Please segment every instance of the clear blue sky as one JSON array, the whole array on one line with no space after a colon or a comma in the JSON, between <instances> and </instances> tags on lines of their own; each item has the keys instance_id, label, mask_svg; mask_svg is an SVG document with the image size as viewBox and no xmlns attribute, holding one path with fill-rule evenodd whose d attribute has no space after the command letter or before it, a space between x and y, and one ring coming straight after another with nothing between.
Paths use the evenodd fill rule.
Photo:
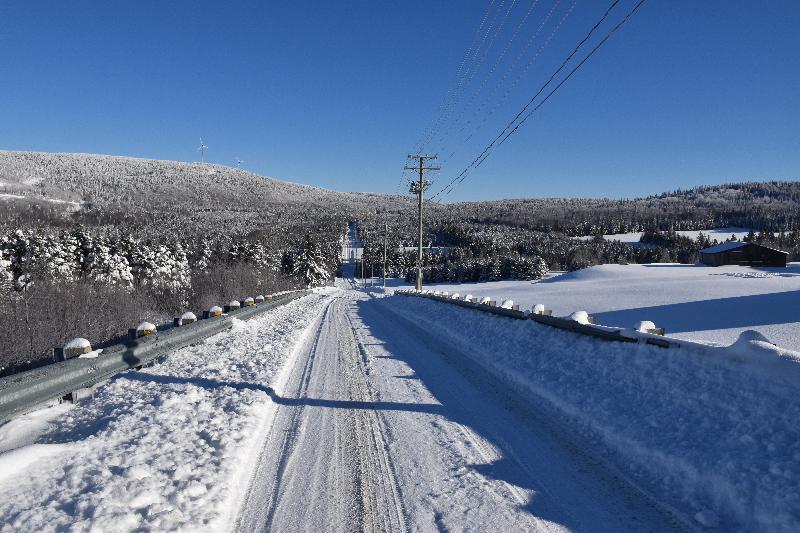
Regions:
<instances>
[{"instance_id":1,"label":"clear blue sky","mask_svg":"<svg viewBox=\"0 0 800 533\"><path fill-rule=\"evenodd\" d=\"M102 153L188 161L196 160L199 135L209 147L208 160L230 165L237 156L255 173L340 190L394 192L404 160L434 115L488 5L477 1L330 2L76 1L15 1L0 3L0 149ZM641 9L530 121L447 198L454 200L533 196L599 196L628 197L695 185L747 180L800 178L800 1L647 0ZM469 142L453 136L440 154L458 149L438 178L440 185L460 170L511 118L605 9L607 1L578 0L562 27L509 96ZM455 131L470 118L487 93L474 91L493 88L556 0L540 0L491 77L486 75L534 0L503 0L498 22L512 5L508 19L462 99L466 109ZM543 36L574 1L562 0ZM512 73L483 110L490 110L516 75ZM633 3L623 0L612 18L618 19ZM541 42L542 36L521 56L526 63Z\"/></svg>"}]
</instances>

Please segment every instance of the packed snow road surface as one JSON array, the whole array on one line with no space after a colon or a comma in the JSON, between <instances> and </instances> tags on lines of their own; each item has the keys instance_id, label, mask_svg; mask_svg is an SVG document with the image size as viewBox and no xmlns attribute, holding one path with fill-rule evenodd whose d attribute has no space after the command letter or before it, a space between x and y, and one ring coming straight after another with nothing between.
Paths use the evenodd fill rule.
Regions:
<instances>
[{"instance_id":1,"label":"packed snow road surface","mask_svg":"<svg viewBox=\"0 0 800 533\"><path fill-rule=\"evenodd\" d=\"M317 321L314 334L295 361L288 381L280 393L271 390L270 394L278 409L254 472L244 511L237 524L237 530L314 531L324 523L326 529L334 531L405 531L404 513L377 413L374 409L346 306L342 299L335 299Z\"/></svg>"},{"instance_id":2,"label":"packed snow road surface","mask_svg":"<svg viewBox=\"0 0 800 533\"><path fill-rule=\"evenodd\" d=\"M392 313L389 306L360 292L341 290L317 320L301 349L297 350L285 380L268 392L278 409L265 436L236 529L240 531L443 531L668 531L677 526L671 517L655 507L649 500L580 451L535 414L536 406L522 404L451 348L436 340L435 334Z\"/></svg>"},{"instance_id":3,"label":"packed snow road surface","mask_svg":"<svg viewBox=\"0 0 800 533\"><path fill-rule=\"evenodd\" d=\"M56 406L20 417L0 428L0 531L261 531L668 531L681 527L671 515L598 461L591 448L542 415L541 404L515 392L445 338L439 318L458 327L459 317L394 299L343 288L328 288L247 321L195 345L173 352L151 367L122 373L74 406ZM470 340L475 332L459 327L459 335Z\"/></svg>"}]
</instances>

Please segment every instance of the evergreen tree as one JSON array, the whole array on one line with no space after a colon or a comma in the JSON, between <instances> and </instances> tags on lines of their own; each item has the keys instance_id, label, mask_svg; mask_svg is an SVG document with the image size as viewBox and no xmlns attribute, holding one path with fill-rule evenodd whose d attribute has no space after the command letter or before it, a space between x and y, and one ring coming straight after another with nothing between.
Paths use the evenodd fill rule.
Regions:
<instances>
[{"instance_id":1,"label":"evergreen tree","mask_svg":"<svg viewBox=\"0 0 800 533\"><path fill-rule=\"evenodd\" d=\"M127 287L132 287L133 283L133 275L130 264L125 256L120 253L115 247L111 245L106 237L96 237L93 246L87 257L86 264L87 276L91 280L112 285L119 285Z\"/></svg>"},{"instance_id":2,"label":"evergreen tree","mask_svg":"<svg viewBox=\"0 0 800 533\"><path fill-rule=\"evenodd\" d=\"M318 243L311 239L310 234L306 234L301 246L293 258L292 273L295 276L307 287L321 286L329 279L330 275L325 265L325 259Z\"/></svg>"}]
</instances>

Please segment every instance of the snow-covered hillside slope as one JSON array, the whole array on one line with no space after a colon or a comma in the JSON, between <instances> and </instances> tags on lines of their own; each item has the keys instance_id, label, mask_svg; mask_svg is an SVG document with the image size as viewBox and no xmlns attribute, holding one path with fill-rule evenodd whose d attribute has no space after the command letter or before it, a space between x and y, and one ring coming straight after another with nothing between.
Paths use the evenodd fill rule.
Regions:
<instances>
[{"instance_id":1,"label":"snow-covered hillside slope","mask_svg":"<svg viewBox=\"0 0 800 533\"><path fill-rule=\"evenodd\" d=\"M396 296L383 299L383 304L411 323L424 326L438 342L450 345L449 353L462 353L511 386L540 412L547 412L581 442L581 447L612 462L620 472L697 525L717 531L797 531L800 526L800 488L796 482L800 467L800 396L796 394L800 376L800 363L790 357L779 375L754 371L753 362L724 349L717 355L686 349L663 349L652 346L608 342L557 330L534 322L504 318L422 298ZM599 523L587 530L604 530ZM399 320L399 327L412 327Z\"/></svg>"},{"instance_id":2,"label":"snow-covered hillside slope","mask_svg":"<svg viewBox=\"0 0 800 533\"><path fill-rule=\"evenodd\" d=\"M722 344L733 343L742 331L752 329L759 331L775 344L800 351L800 263L791 263L785 268L755 268L734 266L714 267L675 264L601 265L558 275L537 282L507 281L453 285L433 284L438 289L478 296L491 296L499 301L510 298L527 309L540 302L557 315L567 315L576 310L585 310L597 317L598 323L611 326L628 327L641 320L651 320L659 327L665 327L670 336Z\"/></svg>"},{"instance_id":3,"label":"snow-covered hillside slope","mask_svg":"<svg viewBox=\"0 0 800 533\"><path fill-rule=\"evenodd\" d=\"M87 154L0 151L0 193L11 194L29 199L42 198L85 203L108 208L151 211L180 209L192 213L223 211L242 212L259 211L270 205L294 204L359 208L373 204L379 199L383 204L404 201L399 197L361 193L344 193L268 178L240 169L214 164L204 164Z\"/></svg>"}]
</instances>

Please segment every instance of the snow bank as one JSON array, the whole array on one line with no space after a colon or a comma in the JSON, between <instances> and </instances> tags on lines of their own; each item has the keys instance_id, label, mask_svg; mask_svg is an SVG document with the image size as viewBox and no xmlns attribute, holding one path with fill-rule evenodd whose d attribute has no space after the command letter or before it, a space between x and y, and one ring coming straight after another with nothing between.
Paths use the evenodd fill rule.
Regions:
<instances>
[{"instance_id":1,"label":"snow bank","mask_svg":"<svg viewBox=\"0 0 800 533\"><path fill-rule=\"evenodd\" d=\"M648 345L613 343L563 331L530 321L508 321L486 314L418 298L393 298L384 305L437 331L439 336L504 381L576 439L581 448L614 465L624 475L673 508L687 521L724 531L800 531L800 397L797 393L799 381L778 378L779 374L798 376L800 354L776 347L760 336L749 332L729 347L707 347L707 351L682 348L664 349Z\"/></svg>"},{"instance_id":2,"label":"snow bank","mask_svg":"<svg viewBox=\"0 0 800 533\"><path fill-rule=\"evenodd\" d=\"M751 370L760 372L773 379L787 381L800 388L800 353L782 348L769 341L761 332L749 330L742 333L734 343L722 350L726 355L745 365Z\"/></svg>"},{"instance_id":3,"label":"snow bank","mask_svg":"<svg viewBox=\"0 0 800 533\"><path fill-rule=\"evenodd\" d=\"M512 309L514 308L514 304L513 300L509 299L502 301L501 308L508 309Z\"/></svg>"},{"instance_id":4,"label":"snow bank","mask_svg":"<svg viewBox=\"0 0 800 533\"><path fill-rule=\"evenodd\" d=\"M98 357L103 351L103 349L101 348L84 353L78 356L78 358L83 359L93 359Z\"/></svg>"},{"instance_id":5,"label":"snow bank","mask_svg":"<svg viewBox=\"0 0 800 533\"><path fill-rule=\"evenodd\" d=\"M55 419L0 428L0 473L0 529L4 531L229 531L250 476L250 456L260 450L258 440L274 408L264 387L275 386L280 370L324 304L325 297L313 295L272 310L197 344L171 353L161 364L138 371L128 371L101 385L90 400L82 401L67 410L57 407Z\"/></svg>"}]
</instances>

